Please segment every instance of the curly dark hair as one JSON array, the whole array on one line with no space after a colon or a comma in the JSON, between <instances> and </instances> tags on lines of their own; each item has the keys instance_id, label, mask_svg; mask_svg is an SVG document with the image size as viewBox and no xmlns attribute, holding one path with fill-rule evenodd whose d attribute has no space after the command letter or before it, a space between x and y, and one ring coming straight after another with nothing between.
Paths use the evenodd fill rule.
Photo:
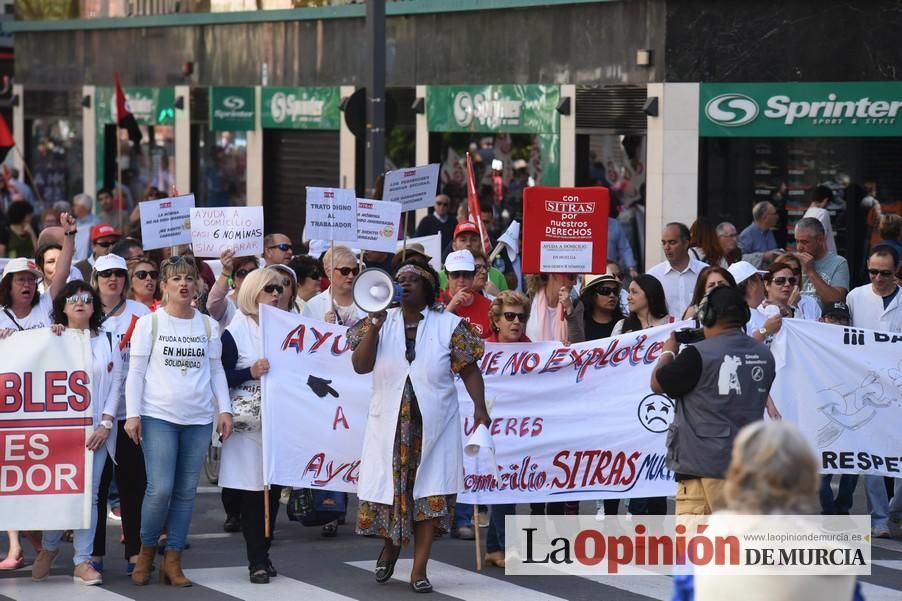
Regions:
<instances>
[{"instance_id":1,"label":"curly dark hair","mask_svg":"<svg viewBox=\"0 0 902 601\"><path fill-rule=\"evenodd\" d=\"M74 280L67 283L59 294L54 298L53 305L52 316L54 323L61 324L68 327L68 317L63 313L67 298L75 294L83 292L90 294L92 298L93 313L90 318L89 327L93 333L100 330L103 313L101 300L99 294L86 282L82 280Z\"/></svg>"},{"instance_id":2,"label":"curly dark hair","mask_svg":"<svg viewBox=\"0 0 902 601\"><path fill-rule=\"evenodd\" d=\"M435 270L427 262L417 258L411 257L397 266L394 270L393 277L397 277L397 272L403 267L407 265L412 265L427 272L432 278L435 285L425 278L421 278L424 289L424 296L427 306L431 306L435 303L437 298L439 277Z\"/></svg>"}]
</instances>

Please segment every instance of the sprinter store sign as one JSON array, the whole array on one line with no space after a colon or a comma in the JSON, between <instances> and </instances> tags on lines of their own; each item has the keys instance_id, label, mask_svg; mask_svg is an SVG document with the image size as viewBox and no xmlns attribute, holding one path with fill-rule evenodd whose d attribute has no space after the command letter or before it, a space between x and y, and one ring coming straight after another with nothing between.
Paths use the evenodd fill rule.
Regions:
<instances>
[{"instance_id":1,"label":"sprinter store sign","mask_svg":"<svg viewBox=\"0 0 902 601\"><path fill-rule=\"evenodd\" d=\"M902 136L902 82L844 82L836 83L700 84L699 129L700 136L715 137L845 137Z\"/></svg>"}]
</instances>

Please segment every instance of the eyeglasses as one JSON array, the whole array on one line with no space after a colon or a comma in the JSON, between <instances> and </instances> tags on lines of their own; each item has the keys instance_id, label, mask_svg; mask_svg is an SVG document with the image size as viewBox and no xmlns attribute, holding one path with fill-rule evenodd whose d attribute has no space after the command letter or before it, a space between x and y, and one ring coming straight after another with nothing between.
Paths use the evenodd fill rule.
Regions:
<instances>
[{"instance_id":1,"label":"eyeglasses","mask_svg":"<svg viewBox=\"0 0 902 601\"><path fill-rule=\"evenodd\" d=\"M284 291L283 286L276 284L272 284L266 285L263 289L267 294L271 294L275 293L281 295Z\"/></svg>"},{"instance_id":2,"label":"eyeglasses","mask_svg":"<svg viewBox=\"0 0 902 601\"><path fill-rule=\"evenodd\" d=\"M871 277L876 277L881 276L885 278L888 278L894 275L892 271L888 270L867 269L868 273Z\"/></svg>"},{"instance_id":3,"label":"eyeglasses","mask_svg":"<svg viewBox=\"0 0 902 601\"><path fill-rule=\"evenodd\" d=\"M234 274L236 278L242 278L246 277L249 273L257 269L257 268L246 269L242 268L235 271Z\"/></svg>"},{"instance_id":4,"label":"eyeglasses","mask_svg":"<svg viewBox=\"0 0 902 601\"><path fill-rule=\"evenodd\" d=\"M123 278L127 277L127 271L122 270L118 269L110 269L97 272L98 278L104 278L119 277Z\"/></svg>"},{"instance_id":5,"label":"eyeglasses","mask_svg":"<svg viewBox=\"0 0 902 601\"><path fill-rule=\"evenodd\" d=\"M92 294L84 292L82 293L78 293L70 296L65 299L65 303L73 305L80 302L84 304L92 303L93 299Z\"/></svg>"},{"instance_id":6,"label":"eyeglasses","mask_svg":"<svg viewBox=\"0 0 902 601\"><path fill-rule=\"evenodd\" d=\"M504 312L503 315L506 321L512 322L516 319L521 323L525 323L528 317L527 313L508 312Z\"/></svg>"},{"instance_id":7,"label":"eyeglasses","mask_svg":"<svg viewBox=\"0 0 902 601\"><path fill-rule=\"evenodd\" d=\"M475 271L452 271L447 273L449 279L459 279L470 278L474 277Z\"/></svg>"},{"instance_id":8,"label":"eyeglasses","mask_svg":"<svg viewBox=\"0 0 902 601\"><path fill-rule=\"evenodd\" d=\"M281 244L269 246L267 249L273 249L277 248L281 251L286 252L292 250L292 245L288 243L281 243Z\"/></svg>"},{"instance_id":9,"label":"eyeglasses","mask_svg":"<svg viewBox=\"0 0 902 601\"><path fill-rule=\"evenodd\" d=\"M97 241L93 244L103 247L101 248L109 248L115 244L117 242L113 241Z\"/></svg>"},{"instance_id":10,"label":"eyeglasses","mask_svg":"<svg viewBox=\"0 0 902 601\"><path fill-rule=\"evenodd\" d=\"M354 268L346 267L342 267L340 268L334 268L334 271L338 271L341 275L345 277L352 273L355 277L360 273L359 267L352 267Z\"/></svg>"},{"instance_id":11,"label":"eyeglasses","mask_svg":"<svg viewBox=\"0 0 902 601\"><path fill-rule=\"evenodd\" d=\"M193 266L195 262L193 257L189 255L175 255L170 257L164 261L163 265L178 265L184 262Z\"/></svg>"},{"instance_id":12,"label":"eyeglasses","mask_svg":"<svg viewBox=\"0 0 902 601\"><path fill-rule=\"evenodd\" d=\"M136 277L140 280L144 280L149 277L154 280L157 280L159 276L159 271L154 270L150 271L144 270L140 270L133 273L134 277Z\"/></svg>"},{"instance_id":13,"label":"eyeglasses","mask_svg":"<svg viewBox=\"0 0 902 601\"><path fill-rule=\"evenodd\" d=\"M773 283L778 286L783 286L787 284L793 287L798 281L796 277L773 277Z\"/></svg>"},{"instance_id":14,"label":"eyeglasses","mask_svg":"<svg viewBox=\"0 0 902 601\"><path fill-rule=\"evenodd\" d=\"M603 286L595 288L596 293L602 296L609 296L618 293L619 289L620 288Z\"/></svg>"}]
</instances>

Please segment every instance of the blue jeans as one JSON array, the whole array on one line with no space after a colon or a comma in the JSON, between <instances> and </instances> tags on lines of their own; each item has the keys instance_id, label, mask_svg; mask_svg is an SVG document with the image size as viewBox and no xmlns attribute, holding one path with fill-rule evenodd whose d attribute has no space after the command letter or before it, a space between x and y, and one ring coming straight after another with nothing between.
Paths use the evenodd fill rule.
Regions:
<instances>
[{"instance_id":1,"label":"blue jeans","mask_svg":"<svg viewBox=\"0 0 902 601\"><path fill-rule=\"evenodd\" d=\"M97 520L97 500L100 483L108 453L105 445L94 452L91 484L92 488L92 496L91 523L90 528L73 530L73 539L74 554L73 561L76 566L92 558L94 537ZM63 533L62 530L53 531L45 530L42 535L42 547L49 551L55 551L59 548Z\"/></svg>"},{"instance_id":2,"label":"blue jeans","mask_svg":"<svg viewBox=\"0 0 902 601\"><path fill-rule=\"evenodd\" d=\"M894 494L889 505L889 513L891 518L895 521L902 522L902 478L894 478Z\"/></svg>"},{"instance_id":3,"label":"blue jeans","mask_svg":"<svg viewBox=\"0 0 902 601\"><path fill-rule=\"evenodd\" d=\"M166 549L180 551L184 549L193 511L193 505L200 473L212 433L212 423L203 425L181 425L149 417L141 417L143 451L147 475L147 486L142 508L140 538L143 546L155 546L165 525L168 533Z\"/></svg>"},{"instance_id":4,"label":"blue jeans","mask_svg":"<svg viewBox=\"0 0 902 601\"><path fill-rule=\"evenodd\" d=\"M472 519L473 517L473 505L458 502L455 506L455 511L453 528L458 529L464 527L473 527Z\"/></svg>"},{"instance_id":5,"label":"blue jeans","mask_svg":"<svg viewBox=\"0 0 902 601\"><path fill-rule=\"evenodd\" d=\"M865 475L864 480L868 507L871 517L872 529L879 529L888 528L889 508L889 502L883 476L869 475Z\"/></svg>"},{"instance_id":6,"label":"blue jeans","mask_svg":"<svg viewBox=\"0 0 902 601\"><path fill-rule=\"evenodd\" d=\"M840 476L837 495L834 500L831 484L834 474L823 474L821 477L821 483L819 491L819 498L823 515L845 515L849 513L853 504L853 496L859 477L858 475L842 474Z\"/></svg>"},{"instance_id":7,"label":"blue jeans","mask_svg":"<svg viewBox=\"0 0 902 601\"><path fill-rule=\"evenodd\" d=\"M490 506L490 521L487 533L486 542L486 552L490 553L498 551L505 552L505 516L516 514L516 504L501 504Z\"/></svg>"}]
</instances>

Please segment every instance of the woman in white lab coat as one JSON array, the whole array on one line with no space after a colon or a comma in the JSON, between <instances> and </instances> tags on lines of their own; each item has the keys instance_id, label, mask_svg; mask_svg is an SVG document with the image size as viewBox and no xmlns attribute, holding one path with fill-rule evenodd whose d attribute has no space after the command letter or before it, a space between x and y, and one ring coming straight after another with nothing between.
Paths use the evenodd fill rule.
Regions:
<instances>
[{"instance_id":1,"label":"woman in white lab coat","mask_svg":"<svg viewBox=\"0 0 902 601\"><path fill-rule=\"evenodd\" d=\"M378 583L389 581L401 548L413 536L415 544L411 586L415 592L429 592L433 589L425 573L435 529L449 530L454 496L464 488L460 420L454 374L459 374L474 404L474 423L491 424L485 404L483 379L477 363L485 350L481 338L465 321L434 304L438 278L430 267L408 262L399 267L395 277L402 290L400 307L371 315L348 332L353 350L352 361L356 373L375 373L362 455L358 485L359 506L357 533L382 537L385 541L374 572Z\"/></svg>"}]
</instances>

